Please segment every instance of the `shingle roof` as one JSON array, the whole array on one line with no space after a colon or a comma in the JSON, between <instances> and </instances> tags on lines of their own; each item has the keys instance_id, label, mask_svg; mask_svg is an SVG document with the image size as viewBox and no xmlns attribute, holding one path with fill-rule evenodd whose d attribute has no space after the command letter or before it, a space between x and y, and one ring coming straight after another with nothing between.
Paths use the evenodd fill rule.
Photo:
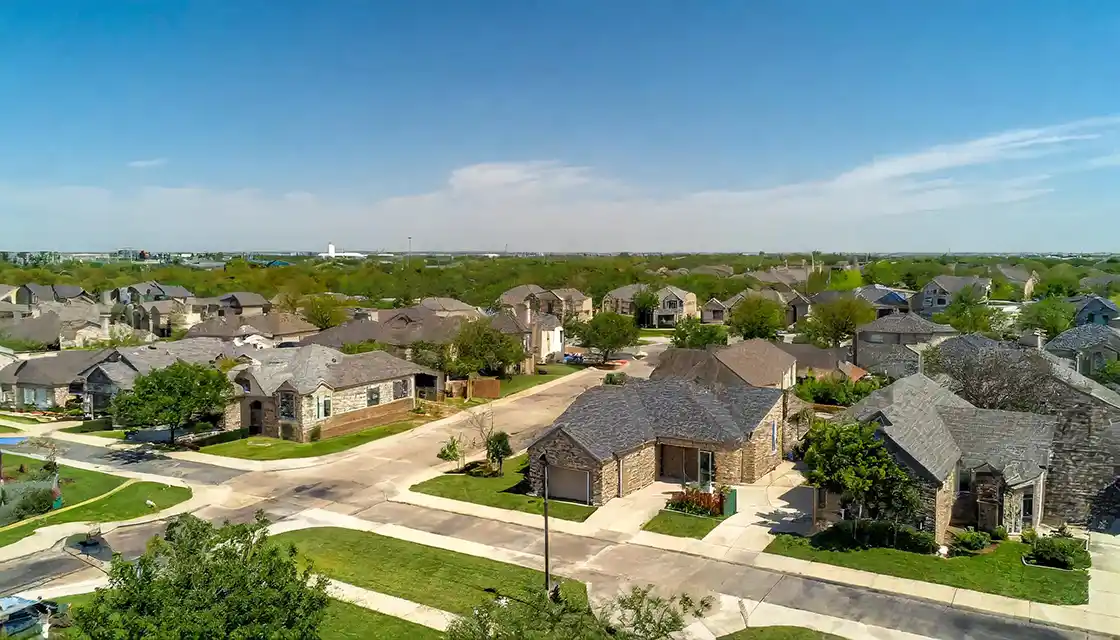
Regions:
<instances>
[{"instance_id":1,"label":"shingle roof","mask_svg":"<svg viewBox=\"0 0 1120 640\"><path fill-rule=\"evenodd\" d=\"M62 321L58 314L52 311L43 313L39 316L32 318L26 317L18 319L8 319L0 320L0 334L18 340L41 343L47 346L57 344L63 327Z\"/></svg>"},{"instance_id":2,"label":"shingle roof","mask_svg":"<svg viewBox=\"0 0 1120 640\"><path fill-rule=\"evenodd\" d=\"M990 288L991 284L991 279L977 276L962 276L940 275L933 278L934 282L947 292L951 294L957 293L968 287L973 287L979 290Z\"/></svg>"},{"instance_id":3,"label":"shingle roof","mask_svg":"<svg viewBox=\"0 0 1120 640\"><path fill-rule=\"evenodd\" d=\"M773 342L774 346L792 356L796 359L798 375L806 375L811 369L814 373L823 374L840 370L839 363L849 360L848 349L841 347L826 349L810 344L797 344L781 342Z\"/></svg>"},{"instance_id":4,"label":"shingle roof","mask_svg":"<svg viewBox=\"0 0 1120 640\"><path fill-rule=\"evenodd\" d=\"M58 285L53 285L54 297L59 300L64 300L81 296L86 293L82 287L74 285L66 285L56 284Z\"/></svg>"},{"instance_id":5,"label":"shingle roof","mask_svg":"<svg viewBox=\"0 0 1120 640\"><path fill-rule=\"evenodd\" d=\"M250 316L222 316L211 318L188 329L187 335L191 337L209 337L228 338L257 334L268 337L285 336L318 331L317 327L295 314L275 312L266 314Z\"/></svg>"},{"instance_id":6,"label":"shingle roof","mask_svg":"<svg viewBox=\"0 0 1120 640\"><path fill-rule=\"evenodd\" d=\"M532 284L527 284L523 285L519 285L508 290L501 295L499 299L502 304L507 305L514 305L522 303L529 295L542 293L544 289L538 285Z\"/></svg>"},{"instance_id":7,"label":"shingle roof","mask_svg":"<svg viewBox=\"0 0 1120 640\"><path fill-rule=\"evenodd\" d=\"M1020 265L997 265L996 270L1009 282L1019 284L1025 284L1031 277L1032 273Z\"/></svg>"},{"instance_id":8,"label":"shingle roof","mask_svg":"<svg viewBox=\"0 0 1120 640\"><path fill-rule=\"evenodd\" d=\"M935 323L914 313L892 313L877 319L858 328L858 332L894 333L903 334L935 334L958 333L952 326Z\"/></svg>"},{"instance_id":9,"label":"shingle roof","mask_svg":"<svg viewBox=\"0 0 1120 640\"><path fill-rule=\"evenodd\" d=\"M587 299L587 295L575 288L558 288L551 291L562 299L574 303L581 302Z\"/></svg>"},{"instance_id":10,"label":"shingle roof","mask_svg":"<svg viewBox=\"0 0 1120 640\"><path fill-rule=\"evenodd\" d=\"M607 293L605 297L623 301L632 301L635 295L650 287L646 284L639 283L637 284L632 284L619 287Z\"/></svg>"},{"instance_id":11,"label":"shingle roof","mask_svg":"<svg viewBox=\"0 0 1120 640\"><path fill-rule=\"evenodd\" d=\"M372 341L399 347L405 347L417 341L444 344L452 342L457 335L464 319L456 316L442 317L427 309L414 307L395 311L379 321L366 319L356 319L326 330L302 340L300 344L317 344L334 348L340 348L344 345Z\"/></svg>"},{"instance_id":12,"label":"shingle roof","mask_svg":"<svg viewBox=\"0 0 1120 640\"><path fill-rule=\"evenodd\" d=\"M268 300L260 294L253 292L232 292L220 296L219 300L226 303L235 302L237 306L246 307L267 306L270 304Z\"/></svg>"},{"instance_id":13,"label":"shingle roof","mask_svg":"<svg viewBox=\"0 0 1120 640\"><path fill-rule=\"evenodd\" d=\"M664 287L657 292L660 297L664 297L667 292L672 293L683 302L690 293L690 292L675 286L670 285Z\"/></svg>"},{"instance_id":14,"label":"shingle roof","mask_svg":"<svg viewBox=\"0 0 1120 640\"><path fill-rule=\"evenodd\" d=\"M604 385L586 390L536 441L541 442L557 431L565 433L601 461L660 437L715 443L740 443L751 435L762 420L782 398L781 390L756 388L739 385L712 390L691 382L677 379L655 380L630 379L624 385Z\"/></svg>"},{"instance_id":15,"label":"shingle roof","mask_svg":"<svg viewBox=\"0 0 1120 640\"><path fill-rule=\"evenodd\" d=\"M522 322L514 313L507 309L504 309L490 316L490 325L501 333L513 335L527 333L530 331L529 327Z\"/></svg>"},{"instance_id":16,"label":"shingle roof","mask_svg":"<svg viewBox=\"0 0 1120 640\"><path fill-rule=\"evenodd\" d=\"M322 384L339 389L415 374L439 375L438 373L381 351L373 351L360 354L348 355L324 346L314 344L288 349L268 349L255 352L250 357L255 361L244 369L238 370L235 376L245 373L253 377L265 394L272 395L283 383L288 383L300 394L311 393Z\"/></svg>"},{"instance_id":17,"label":"shingle roof","mask_svg":"<svg viewBox=\"0 0 1120 640\"><path fill-rule=\"evenodd\" d=\"M78 378L82 372L109 356L113 350L71 350L58 352L57 355L32 359L10 365L9 367L19 365L14 374L14 381L19 384L35 385L56 387L66 385ZM5 368L9 379L13 375Z\"/></svg>"},{"instance_id":18,"label":"shingle roof","mask_svg":"<svg viewBox=\"0 0 1120 640\"><path fill-rule=\"evenodd\" d=\"M419 301L418 306L434 311L441 312L471 312L478 313L477 307L471 305L453 298L443 297L429 297Z\"/></svg>"},{"instance_id":19,"label":"shingle roof","mask_svg":"<svg viewBox=\"0 0 1120 640\"><path fill-rule=\"evenodd\" d=\"M540 314L537 318L537 322L540 329L544 331L548 331L553 330L562 326L562 324L558 317L552 314Z\"/></svg>"},{"instance_id":20,"label":"shingle roof","mask_svg":"<svg viewBox=\"0 0 1120 640\"><path fill-rule=\"evenodd\" d=\"M1050 340L1045 346L1046 351L1078 351L1102 344L1109 344L1120 347L1120 331L1107 325L1090 323L1069 329Z\"/></svg>"},{"instance_id":21,"label":"shingle roof","mask_svg":"<svg viewBox=\"0 0 1120 640\"><path fill-rule=\"evenodd\" d=\"M13 291L17 290L19 288L13 285L0 284L0 299L8 295Z\"/></svg>"},{"instance_id":22,"label":"shingle roof","mask_svg":"<svg viewBox=\"0 0 1120 640\"><path fill-rule=\"evenodd\" d=\"M938 407L937 412L961 451L961 462L966 468L973 469L987 465L1003 474L1006 483L1015 485L1037 478L1048 463L1054 431L1057 421L1055 417L1028 413L961 407Z\"/></svg>"},{"instance_id":23,"label":"shingle roof","mask_svg":"<svg viewBox=\"0 0 1120 640\"><path fill-rule=\"evenodd\" d=\"M768 341L755 338L719 348L714 351L716 358L750 385L762 387L782 384L783 376L797 363L795 358Z\"/></svg>"}]
</instances>

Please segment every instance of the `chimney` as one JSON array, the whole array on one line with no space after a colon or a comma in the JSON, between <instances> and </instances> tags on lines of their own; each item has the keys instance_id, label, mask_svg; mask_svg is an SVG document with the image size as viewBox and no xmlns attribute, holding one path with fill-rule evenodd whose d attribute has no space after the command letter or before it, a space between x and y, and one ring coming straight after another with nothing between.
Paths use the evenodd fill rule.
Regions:
<instances>
[{"instance_id":1,"label":"chimney","mask_svg":"<svg viewBox=\"0 0 1120 640\"><path fill-rule=\"evenodd\" d=\"M108 306L112 306L113 303L112 298L112 290L105 290L101 292L101 303Z\"/></svg>"},{"instance_id":2,"label":"chimney","mask_svg":"<svg viewBox=\"0 0 1120 640\"><path fill-rule=\"evenodd\" d=\"M518 319L527 326L531 327L533 323L533 312L530 301L526 301L516 306L515 308Z\"/></svg>"},{"instance_id":3,"label":"chimney","mask_svg":"<svg viewBox=\"0 0 1120 640\"><path fill-rule=\"evenodd\" d=\"M111 313L109 310L102 310L99 315L100 327L102 332L108 337L110 329Z\"/></svg>"}]
</instances>

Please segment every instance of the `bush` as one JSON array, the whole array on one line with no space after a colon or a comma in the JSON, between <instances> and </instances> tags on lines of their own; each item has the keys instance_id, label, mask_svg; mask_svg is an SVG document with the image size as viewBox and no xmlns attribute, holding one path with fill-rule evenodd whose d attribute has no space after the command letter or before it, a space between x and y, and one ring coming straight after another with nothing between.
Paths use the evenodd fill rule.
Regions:
<instances>
[{"instance_id":1,"label":"bush","mask_svg":"<svg viewBox=\"0 0 1120 640\"><path fill-rule=\"evenodd\" d=\"M881 387L880 379L871 378L854 382L850 380L841 378L817 378L813 375L809 375L795 386L795 394L803 400L819 404L846 406L853 405Z\"/></svg>"},{"instance_id":2,"label":"bush","mask_svg":"<svg viewBox=\"0 0 1120 640\"><path fill-rule=\"evenodd\" d=\"M248 429L243 428L232 430L196 439L190 443L195 446L201 447L244 439L248 437Z\"/></svg>"},{"instance_id":3,"label":"bush","mask_svg":"<svg viewBox=\"0 0 1120 640\"><path fill-rule=\"evenodd\" d=\"M309 432L309 438L310 442L318 442L321 438L321 426L315 425Z\"/></svg>"},{"instance_id":4,"label":"bush","mask_svg":"<svg viewBox=\"0 0 1120 640\"><path fill-rule=\"evenodd\" d=\"M1066 569L1087 567L1089 563L1088 554L1080 540L1064 537L1052 536L1037 538L1026 556L1028 562L1036 565Z\"/></svg>"},{"instance_id":5,"label":"bush","mask_svg":"<svg viewBox=\"0 0 1120 640\"><path fill-rule=\"evenodd\" d=\"M814 536L814 546L839 550L855 548L891 548L915 553L926 554L934 553L938 546L933 532L919 531L907 525L896 525L892 522L876 520L852 520L843 520L835 524L828 529Z\"/></svg>"},{"instance_id":6,"label":"bush","mask_svg":"<svg viewBox=\"0 0 1120 640\"><path fill-rule=\"evenodd\" d=\"M991 537L988 533L981 531L977 531L970 527L965 531L954 534L954 539L953 546L957 548L972 551L978 551L987 548L991 543Z\"/></svg>"},{"instance_id":7,"label":"bush","mask_svg":"<svg viewBox=\"0 0 1120 640\"><path fill-rule=\"evenodd\" d=\"M1001 525L994 528L991 533L991 537L993 540L1002 541L1008 539L1008 534L1006 528Z\"/></svg>"},{"instance_id":8,"label":"bush","mask_svg":"<svg viewBox=\"0 0 1120 640\"><path fill-rule=\"evenodd\" d=\"M626 382L627 376L624 372L613 372L607 374L604 378L604 384L611 385L620 385Z\"/></svg>"},{"instance_id":9,"label":"bush","mask_svg":"<svg viewBox=\"0 0 1120 640\"><path fill-rule=\"evenodd\" d=\"M459 439L454 436L450 436L448 440L443 444L437 455L438 459L449 462L458 461L460 457Z\"/></svg>"},{"instance_id":10,"label":"bush","mask_svg":"<svg viewBox=\"0 0 1120 640\"><path fill-rule=\"evenodd\" d=\"M683 491L674 493L665 505L667 509L689 514L713 517L720 517L722 513L722 504L723 496L722 492L708 493L694 487L686 487Z\"/></svg>"},{"instance_id":11,"label":"bush","mask_svg":"<svg viewBox=\"0 0 1120 640\"><path fill-rule=\"evenodd\" d=\"M286 440L294 440L294 426L289 423L281 423L281 439Z\"/></svg>"},{"instance_id":12,"label":"bush","mask_svg":"<svg viewBox=\"0 0 1120 640\"><path fill-rule=\"evenodd\" d=\"M17 521L47 513L51 510L54 500L53 493L50 488L41 488L39 489L32 489L23 493L12 512L13 516Z\"/></svg>"},{"instance_id":13,"label":"bush","mask_svg":"<svg viewBox=\"0 0 1120 640\"><path fill-rule=\"evenodd\" d=\"M1028 527L1023 529L1020 535L1020 538L1022 542L1029 545L1033 545L1038 538L1038 533L1032 528Z\"/></svg>"}]
</instances>

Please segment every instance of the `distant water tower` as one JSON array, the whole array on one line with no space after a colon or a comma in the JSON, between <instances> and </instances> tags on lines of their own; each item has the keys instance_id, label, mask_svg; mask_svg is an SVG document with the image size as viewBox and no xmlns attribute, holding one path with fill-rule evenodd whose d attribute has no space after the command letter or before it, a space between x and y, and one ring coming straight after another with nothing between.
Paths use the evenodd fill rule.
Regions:
<instances>
[{"instance_id":1,"label":"distant water tower","mask_svg":"<svg viewBox=\"0 0 1120 640\"><path fill-rule=\"evenodd\" d=\"M334 243L328 243L327 252L328 256L332 258L336 256L336 249Z\"/></svg>"}]
</instances>

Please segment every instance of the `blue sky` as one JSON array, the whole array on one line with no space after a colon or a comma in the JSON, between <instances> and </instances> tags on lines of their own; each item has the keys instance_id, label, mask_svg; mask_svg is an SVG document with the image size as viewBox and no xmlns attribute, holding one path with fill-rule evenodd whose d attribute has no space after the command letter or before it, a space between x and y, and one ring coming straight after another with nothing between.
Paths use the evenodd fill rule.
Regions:
<instances>
[{"instance_id":1,"label":"blue sky","mask_svg":"<svg viewBox=\"0 0 1120 640\"><path fill-rule=\"evenodd\" d=\"M642 0L331 2L228 0L126 2L10 0L0 5L0 248L109 249L127 245L152 249L318 249L331 240L344 249L400 249L410 234L419 249L787 251L1113 250L1120 224L1120 4L1106 1L776 2Z\"/></svg>"}]
</instances>

